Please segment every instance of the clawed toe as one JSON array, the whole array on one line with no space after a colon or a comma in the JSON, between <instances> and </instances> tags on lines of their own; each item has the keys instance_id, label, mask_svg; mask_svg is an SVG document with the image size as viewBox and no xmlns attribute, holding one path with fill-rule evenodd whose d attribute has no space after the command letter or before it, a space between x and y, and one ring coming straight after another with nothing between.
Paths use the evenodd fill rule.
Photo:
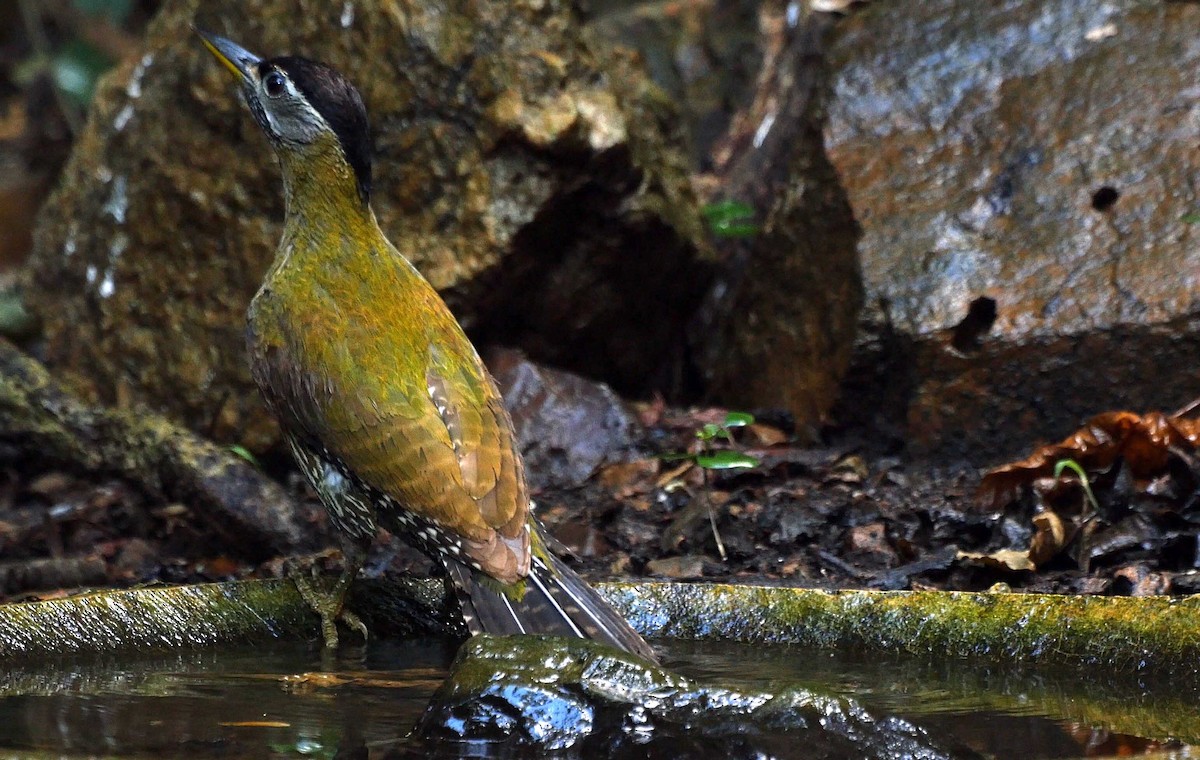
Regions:
<instances>
[{"instance_id":1,"label":"clawed toe","mask_svg":"<svg viewBox=\"0 0 1200 760\"><path fill-rule=\"evenodd\" d=\"M369 636L367 627L357 615L345 607L344 602L352 575L348 576L344 573L329 591L319 588L320 581L301 571L294 572L289 567L289 574L307 605L320 617L323 642L326 649L337 650L339 643L337 622L341 622L349 628L358 631L365 642Z\"/></svg>"}]
</instances>

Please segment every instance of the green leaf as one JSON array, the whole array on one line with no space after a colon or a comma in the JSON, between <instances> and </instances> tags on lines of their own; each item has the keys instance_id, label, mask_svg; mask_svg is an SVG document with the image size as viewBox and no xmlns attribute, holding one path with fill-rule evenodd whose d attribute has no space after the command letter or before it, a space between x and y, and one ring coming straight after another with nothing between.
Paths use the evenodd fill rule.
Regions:
<instances>
[{"instance_id":1,"label":"green leaf","mask_svg":"<svg viewBox=\"0 0 1200 760\"><path fill-rule=\"evenodd\" d=\"M734 219L752 218L754 214L754 208L744 201L730 200L712 202L702 208L702 213L710 222Z\"/></svg>"},{"instance_id":2,"label":"green leaf","mask_svg":"<svg viewBox=\"0 0 1200 760\"><path fill-rule=\"evenodd\" d=\"M1200 223L1200 212L1192 212L1185 214L1181 217L1180 221L1187 224L1191 224Z\"/></svg>"},{"instance_id":3,"label":"green leaf","mask_svg":"<svg viewBox=\"0 0 1200 760\"><path fill-rule=\"evenodd\" d=\"M261 469L261 466L257 459L249 450L242 446L237 444L234 444L227 447L231 453L245 460L256 468Z\"/></svg>"},{"instance_id":4,"label":"green leaf","mask_svg":"<svg viewBox=\"0 0 1200 760\"><path fill-rule=\"evenodd\" d=\"M757 458L735 451L724 450L705 454L696 455L695 460L700 467L711 470L741 469L757 467L760 463Z\"/></svg>"},{"instance_id":5,"label":"green leaf","mask_svg":"<svg viewBox=\"0 0 1200 760\"><path fill-rule=\"evenodd\" d=\"M51 71L56 86L74 102L85 107L92 97L96 82L100 75L112 66L113 61L98 49L88 43L76 40L65 45L54 57L51 63Z\"/></svg>"},{"instance_id":6,"label":"green leaf","mask_svg":"<svg viewBox=\"0 0 1200 760\"><path fill-rule=\"evenodd\" d=\"M727 414L723 424L727 428L744 427L753 424L755 420L754 416L748 413L732 411Z\"/></svg>"},{"instance_id":7,"label":"green leaf","mask_svg":"<svg viewBox=\"0 0 1200 760\"><path fill-rule=\"evenodd\" d=\"M702 208L701 212L708 224L711 232L718 237L737 238L751 237L759 233L760 228L754 218L755 214L754 208L745 202L733 200L727 200L709 204Z\"/></svg>"},{"instance_id":8,"label":"green leaf","mask_svg":"<svg viewBox=\"0 0 1200 760\"><path fill-rule=\"evenodd\" d=\"M739 222L735 223L724 223L711 225L710 228L715 236L726 238L748 238L757 235L760 230L759 226L755 223L751 222Z\"/></svg>"}]
</instances>

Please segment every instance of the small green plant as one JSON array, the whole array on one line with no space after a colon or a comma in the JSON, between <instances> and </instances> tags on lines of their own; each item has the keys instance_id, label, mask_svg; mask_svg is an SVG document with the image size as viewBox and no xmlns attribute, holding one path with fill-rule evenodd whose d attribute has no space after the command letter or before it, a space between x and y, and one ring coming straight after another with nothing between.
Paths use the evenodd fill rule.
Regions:
<instances>
[{"instance_id":1,"label":"small green plant","mask_svg":"<svg viewBox=\"0 0 1200 760\"><path fill-rule=\"evenodd\" d=\"M755 219L755 209L744 201L726 200L708 204L700 210L714 236L725 238L747 238L758 234L761 228Z\"/></svg>"},{"instance_id":2,"label":"small green plant","mask_svg":"<svg viewBox=\"0 0 1200 760\"><path fill-rule=\"evenodd\" d=\"M1072 459L1064 459L1057 462L1054 469L1054 476L1056 480L1061 477L1064 470L1071 470L1077 477L1084 491L1086 501L1091 508L1093 514L1098 513L1100 509L1098 502L1090 486L1090 479L1081 465L1076 461Z\"/></svg>"},{"instance_id":3,"label":"small green plant","mask_svg":"<svg viewBox=\"0 0 1200 760\"><path fill-rule=\"evenodd\" d=\"M78 133L82 127L84 115L94 93L98 78L118 62L111 45L105 47L96 40L106 35L111 38L123 34L122 25L128 21L133 10L133 0L75 0L67 5L40 3L35 0L18 0L18 7L31 50L29 55L15 65L12 76L17 85L26 86L42 75L49 76L59 109L73 133ZM97 23L104 30L95 35L93 28ZM49 30L58 27L60 33L52 36Z\"/></svg>"},{"instance_id":4,"label":"small green plant","mask_svg":"<svg viewBox=\"0 0 1200 760\"><path fill-rule=\"evenodd\" d=\"M760 463L758 459L731 448L727 449L717 449L712 445L723 438L730 446L736 446L731 433L732 429L747 426L754 422L754 416L743 412L729 412L721 423L706 423L696 434L699 445L698 451L684 458L691 458L697 465L706 470L724 470L756 467Z\"/></svg>"},{"instance_id":5,"label":"small green plant","mask_svg":"<svg viewBox=\"0 0 1200 760\"><path fill-rule=\"evenodd\" d=\"M736 450L731 430L747 426L754 423L754 416L743 412L729 412L721 423L705 423L695 434L697 442L693 451L669 453L660 456L665 461L691 461L704 470L723 470L753 468L760 464L759 459ZM723 440L730 448L717 448Z\"/></svg>"},{"instance_id":6,"label":"small green plant","mask_svg":"<svg viewBox=\"0 0 1200 760\"><path fill-rule=\"evenodd\" d=\"M678 461L689 460L699 467L702 474L704 489L700 496L705 501L712 533L722 562L727 559L727 553L717 527L716 517L708 497L708 472L714 470L747 469L756 467L761 463L757 458L736 450L736 444L731 431L736 428L748 426L754 422L754 416L743 412L728 412L724 420L718 423L705 423L696 433L695 451L663 455L665 461ZM723 442L731 448L717 448Z\"/></svg>"}]
</instances>

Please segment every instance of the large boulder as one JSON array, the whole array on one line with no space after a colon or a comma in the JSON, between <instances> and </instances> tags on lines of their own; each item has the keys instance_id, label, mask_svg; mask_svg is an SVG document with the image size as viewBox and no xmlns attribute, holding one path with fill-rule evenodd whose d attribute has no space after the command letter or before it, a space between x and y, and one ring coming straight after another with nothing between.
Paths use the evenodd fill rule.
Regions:
<instances>
[{"instance_id":1,"label":"large boulder","mask_svg":"<svg viewBox=\"0 0 1200 760\"><path fill-rule=\"evenodd\" d=\"M1200 48L1194 45L1200 10L1195 4L1107 0L932 0L920 3L892 0L873 3L843 23L829 53L835 74L826 135L827 148L863 230L860 250L869 321L879 331L863 342L859 369L876 372L852 393L858 406L893 419L918 451L967 454L981 461L1021 450L1033 436L1057 439L1093 412L1116 406L1171 409L1195 396L1200 322L1193 318L1200 300L1200 228L1187 217L1200 209L1194 174L1200 105L1194 95Z\"/></svg>"},{"instance_id":2,"label":"large boulder","mask_svg":"<svg viewBox=\"0 0 1200 760\"><path fill-rule=\"evenodd\" d=\"M150 26L141 53L103 80L61 185L42 213L28 279L29 301L46 325L46 357L51 367L75 373L95 399L122 405L145 403L216 437L263 448L277 435L250 382L241 343L245 308L273 256L283 212L278 172L267 144L236 95L234 85L189 30L194 20L264 55L297 53L330 62L359 85L372 117L377 169L373 204L388 235L445 296L476 341L520 346L533 358L598 376L629 392L650 388L664 365L663 345L677 343L707 281L701 232L670 105L624 57L594 54L580 35L567 0L516 2L328 3L312 0L168 1Z\"/></svg>"}]
</instances>

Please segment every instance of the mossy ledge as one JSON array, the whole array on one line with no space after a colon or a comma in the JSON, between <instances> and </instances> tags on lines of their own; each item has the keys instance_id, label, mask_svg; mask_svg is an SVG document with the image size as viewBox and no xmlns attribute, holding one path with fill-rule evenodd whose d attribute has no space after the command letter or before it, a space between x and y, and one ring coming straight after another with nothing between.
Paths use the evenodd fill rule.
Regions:
<instances>
[{"instance_id":1,"label":"mossy ledge","mask_svg":"<svg viewBox=\"0 0 1200 760\"><path fill-rule=\"evenodd\" d=\"M649 637L735 640L750 643L791 644L830 648L858 648L921 655L987 658L995 662L1011 661L1075 664L1107 664L1132 671L1165 669L1177 675L1200 676L1200 598L1068 596L993 592L942 592L822 591L809 589L712 584L606 584L602 590L635 627Z\"/></svg>"},{"instance_id":2,"label":"mossy ledge","mask_svg":"<svg viewBox=\"0 0 1200 760\"><path fill-rule=\"evenodd\" d=\"M290 580L252 580L231 582L93 592L60 599L0 605L0 662L61 657L157 652L183 648L229 647L278 640L319 640L319 621ZM350 603L378 636L462 636L461 623L451 616L443 585L438 581L402 579L361 581L353 588Z\"/></svg>"},{"instance_id":3,"label":"mossy ledge","mask_svg":"<svg viewBox=\"0 0 1200 760\"><path fill-rule=\"evenodd\" d=\"M640 631L652 638L725 639L750 643L789 644L828 648L852 648L944 657L984 657L993 662L1104 664L1130 672L1163 670L1187 679L1200 675L1200 602L1197 598L1078 597L1005 593L835 591L718 584L641 583L602 583L597 586ZM101 592L63 599L0 606L0 659L227 645L264 640L314 638L318 622L289 581L244 581L228 583ZM357 583L351 606L366 617L377 635L461 635L449 611L440 580L400 580Z\"/></svg>"}]
</instances>

